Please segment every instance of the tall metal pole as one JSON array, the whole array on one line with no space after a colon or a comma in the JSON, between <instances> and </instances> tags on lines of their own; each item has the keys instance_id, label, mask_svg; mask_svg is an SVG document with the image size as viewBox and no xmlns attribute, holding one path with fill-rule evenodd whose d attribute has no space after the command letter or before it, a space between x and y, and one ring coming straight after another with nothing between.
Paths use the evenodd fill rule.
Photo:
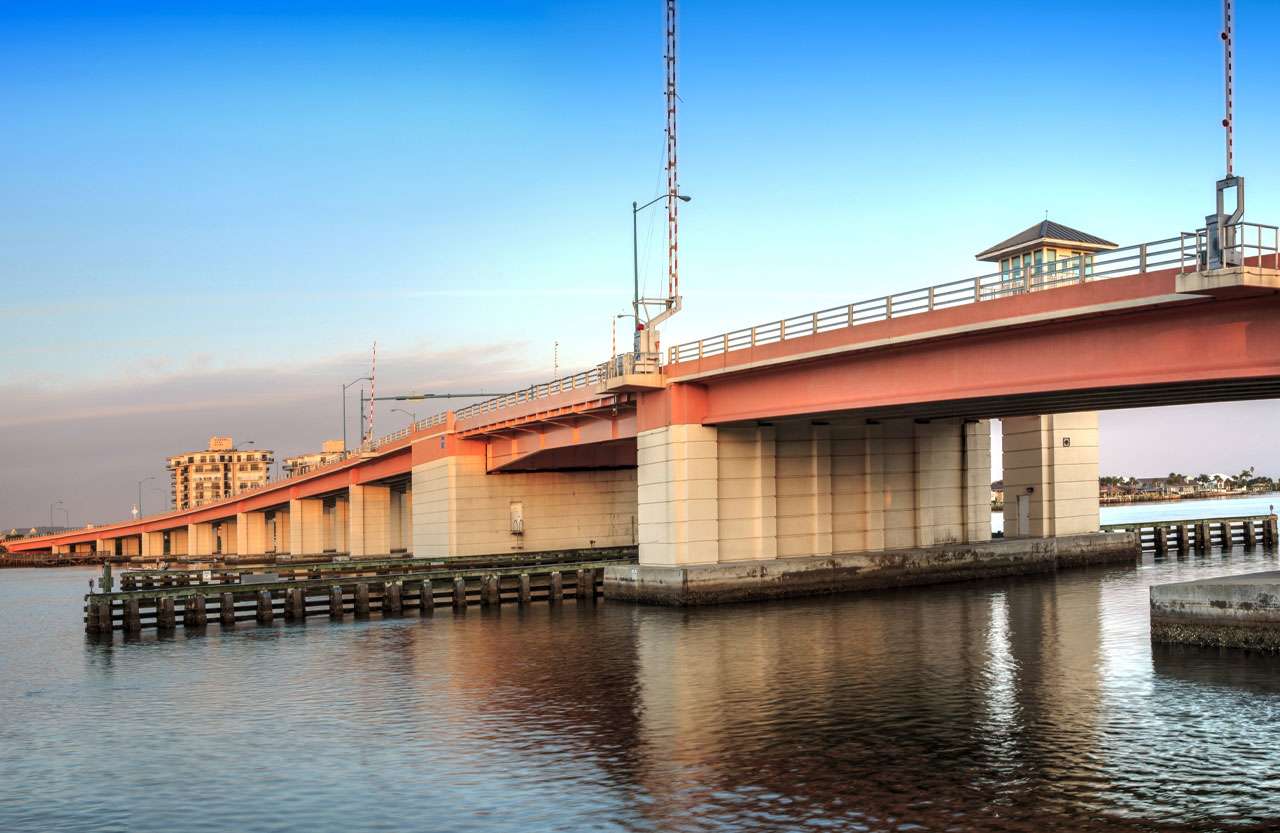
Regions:
<instances>
[{"instance_id":1,"label":"tall metal pole","mask_svg":"<svg viewBox=\"0 0 1280 833\"><path fill-rule=\"evenodd\" d=\"M666 83L667 117L668 240L669 305L674 305L679 293L678 258L678 201L676 197L679 192L677 168L677 137L676 36L676 0L666 0Z\"/></svg>"},{"instance_id":2,"label":"tall metal pole","mask_svg":"<svg viewBox=\"0 0 1280 833\"><path fill-rule=\"evenodd\" d=\"M1224 43L1225 110L1223 125L1225 132L1226 174L1229 179L1233 174L1233 31L1234 25L1232 0L1224 0L1224 22L1221 37Z\"/></svg>"},{"instance_id":3,"label":"tall metal pole","mask_svg":"<svg viewBox=\"0 0 1280 833\"><path fill-rule=\"evenodd\" d=\"M633 200L633 283L634 287L633 294L633 351L638 354L640 349L640 337L639 304L640 296L638 274L638 241L637 222L638 206L637 202Z\"/></svg>"},{"instance_id":4,"label":"tall metal pole","mask_svg":"<svg viewBox=\"0 0 1280 833\"><path fill-rule=\"evenodd\" d=\"M347 449L347 413L345 392L346 390L345 384L342 388L342 392L341 396L342 400L342 431L343 447L344 453Z\"/></svg>"}]
</instances>

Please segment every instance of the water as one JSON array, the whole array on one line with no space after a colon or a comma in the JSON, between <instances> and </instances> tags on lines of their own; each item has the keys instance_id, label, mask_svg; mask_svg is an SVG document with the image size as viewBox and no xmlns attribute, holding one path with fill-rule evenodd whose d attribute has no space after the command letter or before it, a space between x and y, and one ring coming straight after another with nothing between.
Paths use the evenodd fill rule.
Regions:
<instances>
[{"instance_id":1,"label":"water","mask_svg":"<svg viewBox=\"0 0 1280 833\"><path fill-rule=\"evenodd\" d=\"M1171 501L1155 503L1123 504L1100 507L1100 521L1103 525L1144 521L1190 519L1205 519L1217 517L1233 517L1270 514L1280 505L1280 493L1268 493L1242 497ZM992 532L1003 531L1003 512L992 512Z\"/></svg>"},{"instance_id":2,"label":"water","mask_svg":"<svg viewBox=\"0 0 1280 833\"><path fill-rule=\"evenodd\" d=\"M81 634L79 600L91 571L5 570L0 578L0 831L563 831L911 830L948 831L1280 830L1280 657L1153 645L1148 641L1148 584L1277 568L1276 554L1237 550L1053 575L829 598L682 611L604 603L438 614L429 618L257 627L96 643Z\"/></svg>"}]
</instances>

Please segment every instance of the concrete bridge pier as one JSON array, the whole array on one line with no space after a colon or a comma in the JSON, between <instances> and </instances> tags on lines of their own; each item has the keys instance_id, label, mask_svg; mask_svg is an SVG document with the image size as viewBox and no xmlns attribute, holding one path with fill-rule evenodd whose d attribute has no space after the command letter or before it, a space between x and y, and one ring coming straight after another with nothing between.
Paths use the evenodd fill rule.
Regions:
<instances>
[{"instance_id":1,"label":"concrete bridge pier","mask_svg":"<svg viewBox=\"0 0 1280 833\"><path fill-rule=\"evenodd\" d=\"M1004 518L1005 536L1011 538L1041 538L1097 532L1099 528L1098 464L1099 456L1098 412L1080 412L1039 416L1007 418L1003 420Z\"/></svg>"},{"instance_id":2,"label":"concrete bridge pier","mask_svg":"<svg viewBox=\"0 0 1280 833\"><path fill-rule=\"evenodd\" d=\"M324 511L323 501L318 498L293 498L289 501L288 518L288 526L289 552L295 556L306 554L317 554L323 551L324 546L323 533Z\"/></svg>"},{"instance_id":3,"label":"concrete bridge pier","mask_svg":"<svg viewBox=\"0 0 1280 833\"><path fill-rule=\"evenodd\" d=\"M411 501L411 509L402 513L401 523L411 522L413 554L417 557L440 557L510 552L632 545L635 541L636 474L633 468L610 468L557 471L489 472L486 443L449 436L442 440L416 444L411 487L404 499Z\"/></svg>"},{"instance_id":4,"label":"concrete bridge pier","mask_svg":"<svg viewBox=\"0 0 1280 833\"><path fill-rule=\"evenodd\" d=\"M349 552L354 557L389 553L391 549L391 490L388 486L377 484L358 485L353 483L349 488L348 525Z\"/></svg>"}]
</instances>

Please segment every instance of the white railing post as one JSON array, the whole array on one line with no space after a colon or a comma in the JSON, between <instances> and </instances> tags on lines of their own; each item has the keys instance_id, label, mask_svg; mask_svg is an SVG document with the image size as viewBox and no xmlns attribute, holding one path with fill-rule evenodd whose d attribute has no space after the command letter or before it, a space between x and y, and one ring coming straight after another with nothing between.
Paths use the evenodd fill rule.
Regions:
<instances>
[{"instance_id":1,"label":"white railing post","mask_svg":"<svg viewBox=\"0 0 1280 833\"><path fill-rule=\"evenodd\" d=\"M974 277L974 297L973 299L975 303L981 301L981 277Z\"/></svg>"},{"instance_id":2,"label":"white railing post","mask_svg":"<svg viewBox=\"0 0 1280 833\"><path fill-rule=\"evenodd\" d=\"M753 349L756 345L757 339L757 330L756 326L752 326L750 330L750 345Z\"/></svg>"},{"instance_id":3,"label":"white railing post","mask_svg":"<svg viewBox=\"0 0 1280 833\"><path fill-rule=\"evenodd\" d=\"M816 335L818 333L819 321L819 316L816 311L812 316L812 334Z\"/></svg>"},{"instance_id":4,"label":"white railing post","mask_svg":"<svg viewBox=\"0 0 1280 833\"><path fill-rule=\"evenodd\" d=\"M885 318L888 319L892 318L892 310L893 304L891 296L887 296L884 300L885 314Z\"/></svg>"},{"instance_id":5,"label":"white railing post","mask_svg":"<svg viewBox=\"0 0 1280 833\"><path fill-rule=\"evenodd\" d=\"M779 342L784 341L786 336L786 320L778 321L779 329Z\"/></svg>"},{"instance_id":6,"label":"white railing post","mask_svg":"<svg viewBox=\"0 0 1280 833\"><path fill-rule=\"evenodd\" d=\"M727 332L723 337L723 353L727 354L730 350L730 342L729 335Z\"/></svg>"},{"instance_id":7,"label":"white railing post","mask_svg":"<svg viewBox=\"0 0 1280 833\"><path fill-rule=\"evenodd\" d=\"M927 307L929 311L933 311L935 307L935 287L930 286L928 290L928 305Z\"/></svg>"},{"instance_id":8,"label":"white railing post","mask_svg":"<svg viewBox=\"0 0 1280 833\"><path fill-rule=\"evenodd\" d=\"M854 304L849 304L847 308L847 326L850 327L854 326Z\"/></svg>"},{"instance_id":9,"label":"white railing post","mask_svg":"<svg viewBox=\"0 0 1280 833\"><path fill-rule=\"evenodd\" d=\"M1140 245L1139 258L1139 273L1141 274L1146 273L1148 261L1148 247L1146 243Z\"/></svg>"}]
</instances>

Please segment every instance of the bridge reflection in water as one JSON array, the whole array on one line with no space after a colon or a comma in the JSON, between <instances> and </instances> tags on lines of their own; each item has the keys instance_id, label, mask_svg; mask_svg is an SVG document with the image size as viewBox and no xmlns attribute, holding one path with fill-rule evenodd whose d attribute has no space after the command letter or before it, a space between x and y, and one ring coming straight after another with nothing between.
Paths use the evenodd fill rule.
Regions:
<instances>
[{"instance_id":1,"label":"bridge reflection in water","mask_svg":"<svg viewBox=\"0 0 1280 833\"><path fill-rule=\"evenodd\" d=\"M238 797L200 804L202 823L216 829L330 828L342 821L366 829L397 829L410 817L433 829L788 830L823 821L839 829L1092 830L1273 829L1280 816L1273 776L1280 768L1280 729L1271 718L1280 703L1280 659L1253 654L1247 664L1215 651L1152 649L1147 633L1147 585L1259 569L1277 554L1261 550L1146 557L1143 565L862 595L688 610L578 602L338 624L253 627L108 642L82 640L75 617L49 617L50 601L78 592L87 572L32 570L0 586L0 704L5 708L3 773L39 778L47 790L11 793L0 805L0 830L82 829L119 818L181 821L193 793Z\"/></svg>"}]
</instances>

